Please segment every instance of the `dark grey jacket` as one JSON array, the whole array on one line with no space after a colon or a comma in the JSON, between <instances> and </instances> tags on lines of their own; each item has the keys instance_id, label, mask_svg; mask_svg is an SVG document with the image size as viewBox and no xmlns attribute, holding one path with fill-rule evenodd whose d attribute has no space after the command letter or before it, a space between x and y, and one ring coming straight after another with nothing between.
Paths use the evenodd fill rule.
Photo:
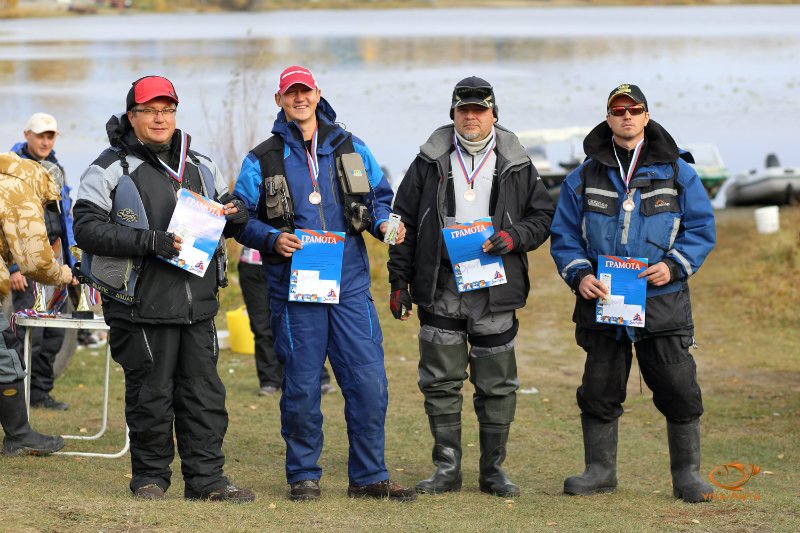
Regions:
<instances>
[{"instance_id":1,"label":"dark grey jacket","mask_svg":"<svg viewBox=\"0 0 800 533\"><path fill-rule=\"evenodd\" d=\"M448 205L447 182L453 178L450 166L450 153L453 149L453 124L436 129L420 151L404 177L395 198L393 211L401 216L407 230L405 241L399 245L390 247L389 278L393 290L410 286L413 302L423 307L432 305L440 265L449 263L443 256L443 229ZM530 289L527 252L537 248L549 238L549 228L554 212L554 205L524 148L513 132L495 124L497 140L496 151L497 160L490 199L490 212L495 232L505 229L516 243L512 252L502 256L508 283L488 288L491 312L517 309L524 306Z\"/></svg>"}]
</instances>

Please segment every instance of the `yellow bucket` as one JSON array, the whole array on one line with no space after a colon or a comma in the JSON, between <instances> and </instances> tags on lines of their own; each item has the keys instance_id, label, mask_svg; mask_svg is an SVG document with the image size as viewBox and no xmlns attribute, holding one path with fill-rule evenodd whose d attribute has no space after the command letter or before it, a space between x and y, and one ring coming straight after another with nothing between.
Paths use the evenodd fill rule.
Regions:
<instances>
[{"instance_id":1,"label":"yellow bucket","mask_svg":"<svg viewBox=\"0 0 800 533\"><path fill-rule=\"evenodd\" d=\"M250 328L249 317L245 305L234 310L226 312L226 316L229 334L230 344L231 351L243 354L251 355L255 353L255 345L254 336Z\"/></svg>"}]
</instances>

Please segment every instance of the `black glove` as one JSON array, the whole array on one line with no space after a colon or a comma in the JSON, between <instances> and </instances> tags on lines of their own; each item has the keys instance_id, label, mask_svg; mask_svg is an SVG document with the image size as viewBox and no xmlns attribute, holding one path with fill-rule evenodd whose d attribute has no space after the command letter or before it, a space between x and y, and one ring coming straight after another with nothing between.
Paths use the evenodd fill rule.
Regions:
<instances>
[{"instance_id":1,"label":"black glove","mask_svg":"<svg viewBox=\"0 0 800 533\"><path fill-rule=\"evenodd\" d=\"M406 313L412 309L412 301L409 292L407 288L393 290L390 295L390 309L395 319L401 319Z\"/></svg>"},{"instance_id":2,"label":"black glove","mask_svg":"<svg viewBox=\"0 0 800 533\"><path fill-rule=\"evenodd\" d=\"M492 245L492 249L488 251L489 254L494 255L503 255L508 253L514 249L517 246L511 234L505 230L500 231L495 233L488 239Z\"/></svg>"},{"instance_id":3,"label":"black glove","mask_svg":"<svg viewBox=\"0 0 800 533\"><path fill-rule=\"evenodd\" d=\"M148 253L166 259L170 259L179 255L179 251L174 247L175 239L173 234L164 231L152 230L148 238Z\"/></svg>"},{"instance_id":4,"label":"black glove","mask_svg":"<svg viewBox=\"0 0 800 533\"><path fill-rule=\"evenodd\" d=\"M242 201L235 196L229 193L226 193L219 198L219 202L224 205L231 202L239 210L235 213L225 215L227 221L235 225L243 225L248 221L249 215Z\"/></svg>"}]
</instances>

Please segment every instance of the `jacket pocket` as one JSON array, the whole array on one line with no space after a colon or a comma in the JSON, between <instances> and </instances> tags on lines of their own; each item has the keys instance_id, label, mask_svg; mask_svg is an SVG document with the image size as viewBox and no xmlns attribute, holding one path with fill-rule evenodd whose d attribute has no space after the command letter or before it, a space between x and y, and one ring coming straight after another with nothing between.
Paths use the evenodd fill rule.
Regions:
<instances>
[{"instance_id":1,"label":"jacket pocket","mask_svg":"<svg viewBox=\"0 0 800 533\"><path fill-rule=\"evenodd\" d=\"M681 290L648 298L646 304L646 310L645 331L652 333L659 333L677 330L685 330L693 328L693 321L691 309L690 297L688 285L684 284Z\"/></svg>"}]
</instances>

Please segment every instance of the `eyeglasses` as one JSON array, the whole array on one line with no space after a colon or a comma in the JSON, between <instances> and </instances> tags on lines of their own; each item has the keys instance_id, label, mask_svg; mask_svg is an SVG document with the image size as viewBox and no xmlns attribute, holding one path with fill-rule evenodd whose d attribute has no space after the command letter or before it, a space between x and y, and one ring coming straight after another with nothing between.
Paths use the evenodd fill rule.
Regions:
<instances>
[{"instance_id":1,"label":"eyeglasses","mask_svg":"<svg viewBox=\"0 0 800 533\"><path fill-rule=\"evenodd\" d=\"M177 108L167 108L159 110L152 108L133 108L132 110L137 113L141 113L150 118L154 118L160 114L165 117L170 117L174 116L177 111Z\"/></svg>"},{"instance_id":2,"label":"eyeglasses","mask_svg":"<svg viewBox=\"0 0 800 533\"><path fill-rule=\"evenodd\" d=\"M491 100L492 96L492 87L455 87L455 93L456 99L461 100L468 99Z\"/></svg>"},{"instance_id":3,"label":"eyeglasses","mask_svg":"<svg viewBox=\"0 0 800 533\"><path fill-rule=\"evenodd\" d=\"M621 117L625 115L626 111L629 112L632 116L636 116L640 115L645 112L645 106L641 104L633 104L635 105L621 106L613 106L608 109L608 114L617 117Z\"/></svg>"}]
</instances>

